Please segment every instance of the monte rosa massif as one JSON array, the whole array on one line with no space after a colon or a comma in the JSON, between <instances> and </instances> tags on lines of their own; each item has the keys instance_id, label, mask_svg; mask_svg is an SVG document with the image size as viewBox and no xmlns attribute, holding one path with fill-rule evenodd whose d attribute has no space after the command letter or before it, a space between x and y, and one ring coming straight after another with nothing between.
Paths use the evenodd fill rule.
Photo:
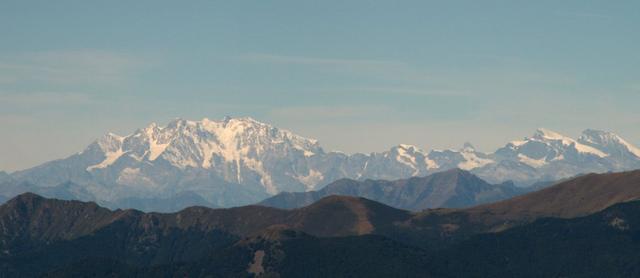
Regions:
<instances>
[{"instance_id":1,"label":"monte rosa massif","mask_svg":"<svg viewBox=\"0 0 640 278\"><path fill-rule=\"evenodd\" d=\"M558 180L590 172L599 173L640 169L640 150L617 135L609 132L587 129L577 140L546 129L539 129L530 137L511 142L492 153L481 153L468 144L458 150L433 150L426 152L414 146L401 144L383 152L349 154L325 151L318 142L249 118L225 118L219 121L206 119L195 121L177 119L163 127L152 124L125 137L109 133L75 155L9 174L0 171L0 195L9 198L27 191L58 198L91 201L110 207L131 207L170 211L193 205L224 207L237 206L255 203L281 192L300 192L317 190L330 183L343 178L358 180L375 179L394 180L426 175L457 168L468 171L490 183L496 184L511 181L522 188L538 182ZM147 204L162 203L163 207L159 209Z\"/></svg>"}]
</instances>

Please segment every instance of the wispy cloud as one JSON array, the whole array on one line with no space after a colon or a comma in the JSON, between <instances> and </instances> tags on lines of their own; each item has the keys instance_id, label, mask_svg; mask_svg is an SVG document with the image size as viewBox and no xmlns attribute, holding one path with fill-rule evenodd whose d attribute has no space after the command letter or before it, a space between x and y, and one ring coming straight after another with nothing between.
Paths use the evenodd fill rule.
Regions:
<instances>
[{"instance_id":1,"label":"wispy cloud","mask_svg":"<svg viewBox=\"0 0 640 278\"><path fill-rule=\"evenodd\" d=\"M125 54L116 52L97 50L75 50L71 51L51 51L22 53L11 55L0 56L0 83L11 83L37 81L57 84L100 83L109 83L120 82L129 76L143 64L140 58Z\"/></svg>"},{"instance_id":2,"label":"wispy cloud","mask_svg":"<svg viewBox=\"0 0 640 278\"><path fill-rule=\"evenodd\" d=\"M428 74L422 70L402 61L378 59L359 59L314 57L296 56L268 54L262 53L250 53L236 57L240 62L261 63L297 66L302 66L325 69L336 72L374 76L386 79L413 80L424 80L428 78Z\"/></svg>"},{"instance_id":3,"label":"wispy cloud","mask_svg":"<svg viewBox=\"0 0 640 278\"><path fill-rule=\"evenodd\" d=\"M362 87L358 88L347 89L348 91L355 92L361 92L367 94L395 95L416 96L441 96L445 97L450 96L454 97L467 96L474 96L471 92L467 91L457 90L448 90L428 88L419 88L385 87Z\"/></svg>"}]
</instances>

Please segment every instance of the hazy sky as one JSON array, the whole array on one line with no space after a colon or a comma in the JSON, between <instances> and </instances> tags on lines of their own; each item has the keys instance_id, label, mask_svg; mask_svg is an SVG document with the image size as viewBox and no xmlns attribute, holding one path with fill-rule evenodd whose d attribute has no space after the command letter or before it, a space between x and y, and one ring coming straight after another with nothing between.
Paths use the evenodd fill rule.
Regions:
<instances>
[{"instance_id":1,"label":"hazy sky","mask_svg":"<svg viewBox=\"0 0 640 278\"><path fill-rule=\"evenodd\" d=\"M546 127L574 137L587 127L614 131L640 146L640 1L321 1L13 1L3 0L0 6L0 170L14 171L78 152L96 138L109 131L125 135L152 122L164 124L176 117L191 119L249 116L318 140L326 149L353 152L382 151L401 142L427 148L457 148L467 141L488 152L510 140L530 135L538 127Z\"/></svg>"}]
</instances>

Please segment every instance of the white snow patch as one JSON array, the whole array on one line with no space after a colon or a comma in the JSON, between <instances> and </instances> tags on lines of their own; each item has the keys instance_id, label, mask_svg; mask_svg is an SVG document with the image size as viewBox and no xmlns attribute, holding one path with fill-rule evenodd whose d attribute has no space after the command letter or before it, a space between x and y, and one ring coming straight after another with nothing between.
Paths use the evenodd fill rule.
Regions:
<instances>
[{"instance_id":1,"label":"white snow patch","mask_svg":"<svg viewBox=\"0 0 640 278\"><path fill-rule=\"evenodd\" d=\"M586 153L595 155L599 157L604 157L609 156L601 151L595 148L585 145L581 144L573 139L550 130L542 128L539 128L536 132L533 138L543 142L547 140L554 141L561 141L563 146L568 146L573 145L576 150L581 153Z\"/></svg>"},{"instance_id":2,"label":"white snow patch","mask_svg":"<svg viewBox=\"0 0 640 278\"><path fill-rule=\"evenodd\" d=\"M458 168L465 170L470 170L484 166L493 163L494 161L490 159L481 158L477 156L474 152L463 152L465 151L459 153L463 156L463 157L465 161L461 162L458 164Z\"/></svg>"},{"instance_id":3,"label":"white snow patch","mask_svg":"<svg viewBox=\"0 0 640 278\"><path fill-rule=\"evenodd\" d=\"M557 132L553 131L543 128L538 128L534 136L535 137L539 138L543 138L551 140L572 140L572 139Z\"/></svg>"},{"instance_id":4,"label":"white snow patch","mask_svg":"<svg viewBox=\"0 0 640 278\"><path fill-rule=\"evenodd\" d=\"M425 156L425 163L427 167L427 170L436 169L440 167L435 161Z\"/></svg>"},{"instance_id":5,"label":"white snow patch","mask_svg":"<svg viewBox=\"0 0 640 278\"><path fill-rule=\"evenodd\" d=\"M271 177L264 168L262 162L257 160L251 159L244 160L246 166L259 174L261 178L260 179L261 184L265 187L267 192L274 195L278 193L278 190L274 184ZM238 178L240 178L240 172L238 168ZM239 163L237 167L240 167ZM238 182L240 183L240 179Z\"/></svg>"},{"instance_id":6,"label":"white snow patch","mask_svg":"<svg viewBox=\"0 0 640 278\"><path fill-rule=\"evenodd\" d=\"M509 143L516 147L519 147L525 144L530 141L525 140L522 140L518 141L513 141Z\"/></svg>"},{"instance_id":7,"label":"white snow patch","mask_svg":"<svg viewBox=\"0 0 640 278\"><path fill-rule=\"evenodd\" d=\"M199 146L202 153L202 162L201 164L202 168L209 169L212 165L211 166L211 162L213 155L213 149L210 143L211 142L201 142Z\"/></svg>"},{"instance_id":8,"label":"white snow patch","mask_svg":"<svg viewBox=\"0 0 640 278\"><path fill-rule=\"evenodd\" d=\"M540 159L536 159L538 160L529 157L523 154L518 154L519 161L532 167L537 168L541 167L547 164L546 160L544 158Z\"/></svg>"},{"instance_id":9,"label":"white snow patch","mask_svg":"<svg viewBox=\"0 0 640 278\"><path fill-rule=\"evenodd\" d=\"M149 145L150 143L149 150L149 161L153 161L157 159L166 149L170 144L169 143L163 144L157 144L157 141L153 140L150 140Z\"/></svg>"},{"instance_id":10,"label":"white snow patch","mask_svg":"<svg viewBox=\"0 0 640 278\"><path fill-rule=\"evenodd\" d=\"M622 144L634 155L639 158L640 158L640 149L632 145L626 141L621 138L619 138L621 144Z\"/></svg>"},{"instance_id":11,"label":"white snow patch","mask_svg":"<svg viewBox=\"0 0 640 278\"><path fill-rule=\"evenodd\" d=\"M125 153L122 149L118 149L117 151L113 152L109 152L105 153L106 158L101 162L98 164L90 166L86 168L87 171L91 171L95 169L100 169L105 168L111 165L119 158Z\"/></svg>"},{"instance_id":12,"label":"white snow patch","mask_svg":"<svg viewBox=\"0 0 640 278\"><path fill-rule=\"evenodd\" d=\"M595 130L585 130L580 138L581 141L585 141L594 145L599 146L614 144L616 145L620 145L627 149L630 153L639 158L640 158L640 149L631 144L616 134L611 132Z\"/></svg>"},{"instance_id":13,"label":"white snow patch","mask_svg":"<svg viewBox=\"0 0 640 278\"><path fill-rule=\"evenodd\" d=\"M581 144L575 141L572 142L575 144L574 146L578 152L592 154L600 157L604 157L608 156L608 155L601 151L589 146Z\"/></svg>"},{"instance_id":14,"label":"white snow patch","mask_svg":"<svg viewBox=\"0 0 640 278\"><path fill-rule=\"evenodd\" d=\"M359 179L363 176L367 169L369 162L369 160L366 160L364 165L360 172L357 174L356 179Z\"/></svg>"},{"instance_id":15,"label":"white snow patch","mask_svg":"<svg viewBox=\"0 0 640 278\"><path fill-rule=\"evenodd\" d=\"M116 181L118 184L125 185L142 185L148 187L155 187L154 182L148 177L141 174L140 168L124 168L120 173Z\"/></svg>"},{"instance_id":16,"label":"white snow patch","mask_svg":"<svg viewBox=\"0 0 640 278\"><path fill-rule=\"evenodd\" d=\"M408 154L405 148L397 148L398 155L396 156L396 160L401 163L408 165L414 168L415 168L416 161L415 156Z\"/></svg>"},{"instance_id":17,"label":"white snow patch","mask_svg":"<svg viewBox=\"0 0 640 278\"><path fill-rule=\"evenodd\" d=\"M130 175L136 175L140 173L140 168L126 168L121 171L121 174Z\"/></svg>"},{"instance_id":18,"label":"white snow patch","mask_svg":"<svg viewBox=\"0 0 640 278\"><path fill-rule=\"evenodd\" d=\"M298 180L306 186L306 190L309 191L314 190L316 187L324 178L323 174L319 171L311 169L310 169L308 175L304 176L300 176L299 175Z\"/></svg>"},{"instance_id":19,"label":"white snow patch","mask_svg":"<svg viewBox=\"0 0 640 278\"><path fill-rule=\"evenodd\" d=\"M417 147L410 145L402 144L401 143L397 149L396 147L396 150L398 154L396 157L396 161L397 161L408 166L414 170L413 174L411 175L416 175L420 172L417 166L415 152L419 151Z\"/></svg>"}]
</instances>

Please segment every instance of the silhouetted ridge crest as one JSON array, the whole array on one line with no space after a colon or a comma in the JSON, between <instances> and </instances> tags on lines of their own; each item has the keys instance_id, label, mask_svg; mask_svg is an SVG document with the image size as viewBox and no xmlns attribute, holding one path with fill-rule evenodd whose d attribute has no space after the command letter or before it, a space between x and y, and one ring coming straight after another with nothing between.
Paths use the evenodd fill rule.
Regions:
<instances>
[{"instance_id":1,"label":"silhouetted ridge crest","mask_svg":"<svg viewBox=\"0 0 640 278\"><path fill-rule=\"evenodd\" d=\"M360 181L348 179L341 179L326 186L318 191L300 192L283 192L258 204L282 208L294 208L308 205L324 197L334 195L359 196L398 208L417 211L429 208L446 207L451 208L470 207L476 205L504 199L525 193L527 189L515 187L512 182L494 185L488 183L467 171L459 169L453 169L423 177L414 177L393 181L368 179Z\"/></svg>"}]
</instances>

